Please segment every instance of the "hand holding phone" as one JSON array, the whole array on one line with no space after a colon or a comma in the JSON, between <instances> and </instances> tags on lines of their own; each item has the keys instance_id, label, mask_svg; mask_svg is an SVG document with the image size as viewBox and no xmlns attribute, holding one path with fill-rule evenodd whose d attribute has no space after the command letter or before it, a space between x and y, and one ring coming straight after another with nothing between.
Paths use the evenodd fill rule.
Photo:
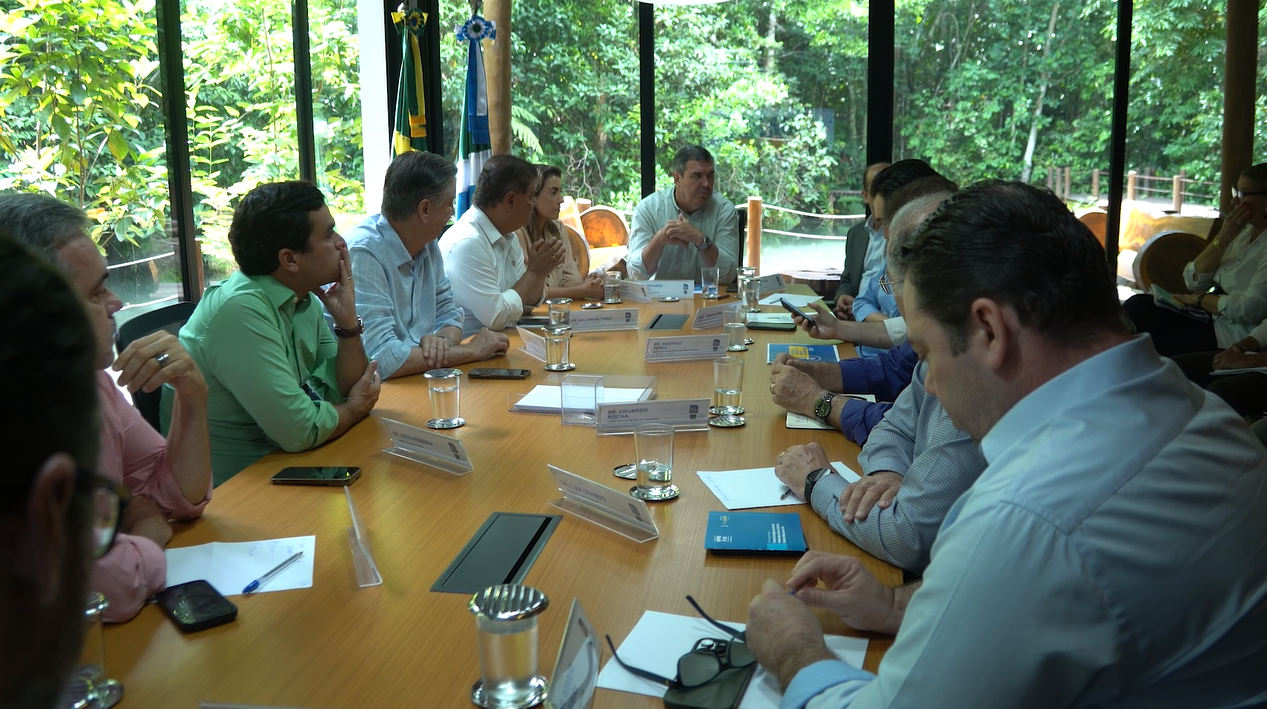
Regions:
<instances>
[{"instance_id":1,"label":"hand holding phone","mask_svg":"<svg viewBox=\"0 0 1267 709\"><path fill-rule=\"evenodd\" d=\"M792 304L784 298L780 298L780 303L784 309L793 314L808 321L812 324L814 323L814 318L809 314Z\"/></svg>"}]
</instances>

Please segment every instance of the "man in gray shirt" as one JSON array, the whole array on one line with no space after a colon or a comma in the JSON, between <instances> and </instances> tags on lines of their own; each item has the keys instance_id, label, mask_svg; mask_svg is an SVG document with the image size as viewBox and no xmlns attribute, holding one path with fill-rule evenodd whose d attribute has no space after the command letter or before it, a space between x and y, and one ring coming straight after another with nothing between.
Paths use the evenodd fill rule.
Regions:
<instances>
[{"instance_id":1,"label":"man in gray shirt","mask_svg":"<svg viewBox=\"0 0 1267 709\"><path fill-rule=\"evenodd\" d=\"M712 155L702 146L687 145L676 152L672 167L674 185L645 198L635 207L627 261L631 278L643 279L699 281L702 267L719 267L719 283L730 283L736 279L739 248L738 222L735 207L730 201L714 192L715 167Z\"/></svg>"}]
</instances>

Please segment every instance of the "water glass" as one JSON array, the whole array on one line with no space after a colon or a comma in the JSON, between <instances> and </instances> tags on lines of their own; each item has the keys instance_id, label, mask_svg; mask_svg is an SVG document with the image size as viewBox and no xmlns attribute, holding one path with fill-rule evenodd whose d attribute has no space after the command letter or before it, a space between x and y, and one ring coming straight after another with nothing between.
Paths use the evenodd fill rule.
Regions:
<instances>
[{"instance_id":1,"label":"water glass","mask_svg":"<svg viewBox=\"0 0 1267 709\"><path fill-rule=\"evenodd\" d=\"M545 678L538 674L538 617L548 606L548 598L538 590L517 584L504 584L486 589L473 597L467 607L476 616L481 677L472 689L472 700L477 706L499 709L520 709L538 705L545 697L548 686Z\"/></svg>"},{"instance_id":2,"label":"water glass","mask_svg":"<svg viewBox=\"0 0 1267 709\"><path fill-rule=\"evenodd\" d=\"M454 368L428 370L423 376L428 380L429 392L433 418L426 423L427 427L434 429L451 429L463 426L466 422L460 415L459 399L462 370Z\"/></svg>"},{"instance_id":3,"label":"water glass","mask_svg":"<svg viewBox=\"0 0 1267 709\"><path fill-rule=\"evenodd\" d=\"M757 275L757 268L749 266L741 266L737 268L738 277L741 279L744 278L755 278Z\"/></svg>"},{"instance_id":4,"label":"water glass","mask_svg":"<svg viewBox=\"0 0 1267 709\"><path fill-rule=\"evenodd\" d=\"M89 592L85 612L85 634L78 665L64 685L58 705L59 709L75 709L91 707L95 709L109 709L121 700L123 693L122 683L106 678L104 666L103 613L108 606L106 598L100 592Z\"/></svg>"},{"instance_id":5,"label":"water glass","mask_svg":"<svg viewBox=\"0 0 1267 709\"><path fill-rule=\"evenodd\" d=\"M742 305L746 312L762 312L759 306L759 302L761 295L761 284L760 279L754 276L746 278L740 279L740 285L742 300Z\"/></svg>"},{"instance_id":6,"label":"water glass","mask_svg":"<svg viewBox=\"0 0 1267 709\"><path fill-rule=\"evenodd\" d=\"M569 298L551 298L544 301L548 307L550 325L570 325L570 308L573 301Z\"/></svg>"},{"instance_id":7,"label":"water glass","mask_svg":"<svg viewBox=\"0 0 1267 709\"><path fill-rule=\"evenodd\" d=\"M640 499L651 501L665 500L677 497L680 491L672 482L673 448L674 429L668 425L653 423L638 425L634 430L635 455L637 470L637 485L629 491L631 495Z\"/></svg>"},{"instance_id":8,"label":"water glass","mask_svg":"<svg viewBox=\"0 0 1267 709\"><path fill-rule=\"evenodd\" d=\"M605 273L604 280L604 303L613 304L617 304L623 302L620 296L621 278L621 274L617 271L612 270Z\"/></svg>"},{"instance_id":9,"label":"water glass","mask_svg":"<svg viewBox=\"0 0 1267 709\"><path fill-rule=\"evenodd\" d=\"M705 299L715 299L719 298L718 285L720 274L720 269L716 267L706 267L701 270L701 296Z\"/></svg>"},{"instance_id":10,"label":"water glass","mask_svg":"<svg viewBox=\"0 0 1267 709\"><path fill-rule=\"evenodd\" d=\"M572 331L569 325L550 325L543 328L546 342L546 364L544 369L551 371L569 371L575 369L576 365L569 361L570 340Z\"/></svg>"},{"instance_id":11,"label":"water glass","mask_svg":"<svg viewBox=\"0 0 1267 709\"><path fill-rule=\"evenodd\" d=\"M746 311L738 304L726 307L723 311L724 328L729 338L728 352L747 351L746 340Z\"/></svg>"},{"instance_id":12,"label":"water glass","mask_svg":"<svg viewBox=\"0 0 1267 709\"><path fill-rule=\"evenodd\" d=\"M715 423L716 419L710 420L710 424L722 426L729 425L739 425L744 420L738 416L746 412L741 404L741 397L744 366L744 360L728 356L714 360L714 383L713 404L710 408L710 413L728 420Z\"/></svg>"}]
</instances>

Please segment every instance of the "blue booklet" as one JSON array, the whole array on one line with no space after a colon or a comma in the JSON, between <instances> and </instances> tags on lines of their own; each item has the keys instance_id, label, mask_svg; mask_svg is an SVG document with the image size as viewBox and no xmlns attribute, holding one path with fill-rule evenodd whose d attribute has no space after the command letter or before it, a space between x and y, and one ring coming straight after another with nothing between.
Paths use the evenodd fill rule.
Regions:
<instances>
[{"instance_id":1,"label":"blue booklet","mask_svg":"<svg viewBox=\"0 0 1267 709\"><path fill-rule=\"evenodd\" d=\"M767 363L771 364L779 353L788 353L791 357L812 361L835 362L839 361L836 345L822 344L801 344L783 343L779 344L771 343L767 345Z\"/></svg>"},{"instance_id":2,"label":"blue booklet","mask_svg":"<svg viewBox=\"0 0 1267 709\"><path fill-rule=\"evenodd\" d=\"M772 513L712 511L709 515L706 533L705 548L716 554L766 553L799 555L808 550L798 513Z\"/></svg>"}]
</instances>

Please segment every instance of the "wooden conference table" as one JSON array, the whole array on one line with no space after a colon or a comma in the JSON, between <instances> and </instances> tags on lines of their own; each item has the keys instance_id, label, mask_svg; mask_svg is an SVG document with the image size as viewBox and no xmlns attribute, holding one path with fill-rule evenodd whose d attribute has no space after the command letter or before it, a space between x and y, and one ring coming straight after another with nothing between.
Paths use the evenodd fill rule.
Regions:
<instances>
[{"instance_id":1,"label":"wooden conference table","mask_svg":"<svg viewBox=\"0 0 1267 709\"><path fill-rule=\"evenodd\" d=\"M469 707L469 690L480 674L474 618L467 611L468 596L428 590L477 529L494 512L559 513L546 503L560 496L546 468L548 463L621 490L633 484L612 476L612 467L633 460L632 436L596 436L594 428L562 425L558 416L507 412L509 395L526 392L545 378L542 363L519 351L519 338L510 330L511 352L482 366L528 368L534 372L526 381L463 380L460 409L468 425L453 432L467 446L475 472L457 477L382 453L389 443L378 416L423 426L430 412L426 381L419 375L385 383L374 414L339 439L307 453L269 455L218 488L201 521L178 526L171 547L309 535L317 536L313 588L230 598L240 607L236 622L185 636L154 605L147 606L134 621L105 629L107 672L126 687L122 707L192 709L201 701L335 709L366 707ZM716 619L746 621L748 603L767 578L786 581L796 559L711 556L703 548L707 512L725 509L694 472L772 466L778 453L792 445L819 440L831 458L856 468L858 448L838 433L786 429L783 410L771 401L766 342L810 342L803 332L749 331L757 343L743 354L746 427L676 435L674 473L682 496L667 503L650 503L661 537L641 545L571 516L565 516L523 582L544 591L552 601L540 622L540 670L549 678L573 596L578 598L600 634L609 633L618 646L647 609L694 616L683 596L690 594ZM711 397L711 362L644 363L645 338L674 332L640 330L575 334L571 344L577 373L655 375L658 399ZM362 477L350 487L384 582L380 587L358 588L346 533L350 520L343 488L270 485L269 478L284 466L350 465L363 467ZM838 536L806 506L782 509L800 512L809 548L859 556L886 585L898 585L902 574ZM659 699L599 689L593 707L662 707ZM698 297L680 302L608 307L640 307L642 328L659 312L692 313L704 303ZM865 667L874 671L891 638L873 635ZM832 615L819 613L827 632L856 635ZM842 356L852 356L852 346L842 344Z\"/></svg>"}]
</instances>

